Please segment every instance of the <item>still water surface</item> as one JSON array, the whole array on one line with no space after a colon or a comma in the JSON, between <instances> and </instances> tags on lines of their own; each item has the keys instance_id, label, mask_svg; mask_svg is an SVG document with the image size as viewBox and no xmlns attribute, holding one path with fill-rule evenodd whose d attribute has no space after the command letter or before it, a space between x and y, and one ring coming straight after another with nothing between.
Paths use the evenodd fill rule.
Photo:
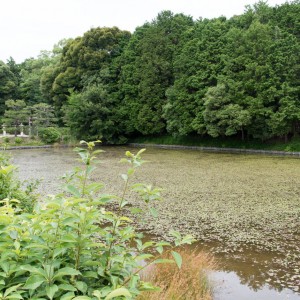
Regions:
<instances>
[{"instance_id":1,"label":"still water surface","mask_svg":"<svg viewBox=\"0 0 300 300\"><path fill-rule=\"evenodd\" d=\"M300 159L249 155L225 154L217 154L192 151L149 149L144 153L144 159L149 161L138 174L137 181L151 183L164 188L164 201L157 204L161 219L153 221L150 216L144 216L147 226L143 229L148 233L155 234L167 237L167 232L173 228L185 233L192 233L199 239L201 248L214 252L220 263L220 270L211 274L215 289L215 300L242 299L268 300L284 299L299 300L300 282L300 254L299 250L300 200ZM19 166L20 179L41 179L40 192L45 195L49 193L53 194L60 191L58 178L78 164L75 153L70 149L13 150L14 163ZM125 166L117 163L128 148L120 147L106 147L102 159L93 179L106 183L106 192L119 194L122 189L121 173L125 171ZM137 152L136 148L130 151Z\"/></svg>"}]
</instances>

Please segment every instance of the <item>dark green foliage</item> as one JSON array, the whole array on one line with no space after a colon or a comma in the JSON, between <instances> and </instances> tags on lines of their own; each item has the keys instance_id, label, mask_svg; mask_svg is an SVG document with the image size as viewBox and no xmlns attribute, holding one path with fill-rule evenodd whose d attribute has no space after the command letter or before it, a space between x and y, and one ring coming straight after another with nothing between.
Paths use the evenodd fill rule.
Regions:
<instances>
[{"instance_id":1,"label":"dark green foliage","mask_svg":"<svg viewBox=\"0 0 300 300\"><path fill-rule=\"evenodd\" d=\"M52 144L59 141L61 136L60 132L57 128L53 127L49 127L45 128L40 128L39 131L39 136L44 143L48 144Z\"/></svg>"},{"instance_id":2,"label":"dark green foliage","mask_svg":"<svg viewBox=\"0 0 300 300\"><path fill-rule=\"evenodd\" d=\"M17 86L17 79L14 74L7 65L0 61L0 117L2 116L5 110L5 101L10 98L12 97Z\"/></svg>"},{"instance_id":3,"label":"dark green foliage","mask_svg":"<svg viewBox=\"0 0 300 300\"><path fill-rule=\"evenodd\" d=\"M136 30L124 52L123 56L124 64L122 68L121 79L121 90L124 100L122 109L128 113L127 131L132 132L136 131L144 135L164 132L165 128L165 121L161 111L166 102L166 90L174 83L173 66L175 51L180 47L181 37L184 32L193 25L193 20L189 17L179 14L174 15L169 11L164 11L151 23L147 23Z\"/></svg>"},{"instance_id":4,"label":"dark green foliage","mask_svg":"<svg viewBox=\"0 0 300 300\"><path fill-rule=\"evenodd\" d=\"M127 141L123 135L122 129L120 126L120 121L117 117L116 112L116 103L111 95L107 91L103 85L91 85L86 90L81 93L72 93L68 100L68 104L64 107L65 111L65 121L68 127L70 127L71 133L78 138L81 137L92 139L103 138L103 142L116 143L123 143Z\"/></svg>"},{"instance_id":5,"label":"dark green foliage","mask_svg":"<svg viewBox=\"0 0 300 300\"><path fill-rule=\"evenodd\" d=\"M21 67L20 76L21 77L20 84L20 93L21 99L25 100L30 105L38 103L42 101L42 95L40 89L40 79L43 67L47 65L47 59L43 58L35 59L31 58L26 60L21 64L20 69Z\"/></svg>"},{"instance_id":6,"label":"dark green foliage","mask_svg":"<svg viewBox=\"0 0 300 300\"><path fill-rule=\"evenodd\" d=\"M224 67L224 62L222 58L224 47L226 43L225 36L228 29L228 25L223 17L215 20L201 20L196 23L192 31L186 32L186 42L181 50L176 57L174 62L175 70L175 81L173 86L167 91L168 101L164 108L164 115L167 120L167 128L170 133L181 135L189 134L196 131L201 134L206 132L203 116L204 104L203 98L208 88L216 85L218 76Z\"/></svg>"},{"instance_id":7,"label":"dark green foliage","mask_svg":"<svg viewBox=\"0 0 300 300\"><path fill-rule=\"evenodd\" d=\"M227 34L228 42L226 52L226 64L221 81L226 84L228 91L233 103L239 104L242 108L248 110L251 116L251 121L247 127L247 131L252 137L257 138L266 139L291 132L293 122L295 114L299 115L299 109L296 104L299 93L299 58L299 45L295 38L275 27L263 24L255 20L247 30L231 29ZM274 120L280 121L279 116L286 106L293 106L294 112L291 116L281 119L280 123L274 124ZM286 119L290 118L290 122Z\"/></svg>"},{"instance_id":8,"label":"dark green foliage","mask_svg":"<svg viewBox=\"0 0 300 300\"><path fill-rule=\"evenodd\" d=\"M271 16L271 20L272 24L293 35L298 39L299 42L300 38L300 2L299 0L296 0L292 1L286 2L273 8L273 13Z\"/></svg>"},{"instance_id":9,"label":"dark green foliage","mask_svg":"<svg viewBox=\"0 0 300 300\"><path fill-rule=\"evenodd\" d=\"M207 131L208 134L213 137L224 136L236 135L238 131L242 131L243 134L243 128L247 126L250 122L251 118L249 111L245 110L238 104L234 104L230 97L227 93L225 85L218 85L218 86L209 88L204 98L204 105L203 118L205 122ZM243 137L244 140L244 134Z\"/></svg>"},{"instance_id":10,"label":"dark green foliage","mask_svg":"<svg viewBox=\"0 0 300 300\"><path fill-rule=\"evenodd\" d=\"M59 65L56 69L47 69L48 75L44 77L44 87L51 84L50 78L54 79L52 83L52 89L49 93L53 95L53 101L56 107L60 109L62 105L66 103L67 97L71 88L76 91L80 91L84 88L91 84L98 83L111 83L110 80L114 80L114 76L110 77L110 70L113 60L119 56L130 37L129 31L122 31L116 27L112 28L94 28L85 33L84 35L68 42L63 49L62 56ZM49 78L49 83L47 78Z\"/></svg>"}]
</instances>

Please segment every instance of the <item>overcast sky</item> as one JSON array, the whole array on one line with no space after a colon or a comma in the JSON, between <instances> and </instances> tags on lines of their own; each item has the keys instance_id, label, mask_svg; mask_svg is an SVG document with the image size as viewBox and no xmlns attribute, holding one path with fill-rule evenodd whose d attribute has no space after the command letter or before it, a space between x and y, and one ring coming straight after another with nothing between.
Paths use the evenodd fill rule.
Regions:
<instances>
[{"instance_id":1,"label":"overcast sky","mask_svg":"<svg viewBox=\"0 0 300 300\"><path fill-rule=\"evenodd\" d=\"M92 27L106 27L117 26L121 29L128 30L133 32L135 28L155 18L160 11L165 10L170 10L175 13L182 13L193 16L195 20L200 17L207 18L217 17L223 15L227 17L242 14L246 5L255 3L259 0L146 0L43 0L0 0L0 28L1 32L0 59L5 62L11 55L19 64L26 58L35 57L39 54L40 50L52 50L53 45L63 38L73 38L81 35ZM273 6L286 2L285 0L269 0L268 5Z\"/></svg>"}]
</instances>

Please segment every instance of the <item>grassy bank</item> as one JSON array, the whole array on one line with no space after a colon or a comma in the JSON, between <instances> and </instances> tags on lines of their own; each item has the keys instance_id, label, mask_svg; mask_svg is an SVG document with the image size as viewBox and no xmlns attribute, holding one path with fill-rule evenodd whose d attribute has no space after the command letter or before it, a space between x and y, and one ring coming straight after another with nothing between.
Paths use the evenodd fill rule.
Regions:
<instances>
[{"instance_id":1,"label":"grassy bank","mask_svg":"<svg viewBox=\"0 0 300 300\"><path fill-rule=\"evenodd\" d=\"M155 144L176 145L192 146L211 147L230 148L251 149L266 150L285 151L289 152L296 151L300 151L300 138L296 137L291 139L286 143L282 140L271 140L263 142L260 140L251 140L243 141L240 139L234 137L218 138L207 137L193 136L175 137L167 135L162 136L143 136L132 139L130 142L137 143Z\"/></svg>"},{"instance_id":2,"label":"grassy bank","mask_svg":"<svg viewBox=\"0 0 300 300\"><path fill-rule=\"evenodd\" d=\"M142 276L143 280L149 281L161 289L160 291L153 293L155 292L144 291L136 300L167 300L171 299L178 300L188 300L192 299L201 300L212 300L212 293L211 286L207 277L207 271L215 270L216 266L214 258L210 255L203 252L197 253L194 251L187 250L179 252L183 258L183 262L182 266L179 270L175 264L160 264L151 266Z\"/></svg>"},{"instance_id":3,"label":"grassy bank","mask_svg":"<svg viewBox=\"0 0 300 300\"><path fill-rule=\"evenodd\" d=\"M35 138L34 139L27 137L18 137L10 136L8 137L0 137L0 147L5 149L7 148L19 146L41 146L46 144L39 139Z\"/></svg>"}]
</instances>

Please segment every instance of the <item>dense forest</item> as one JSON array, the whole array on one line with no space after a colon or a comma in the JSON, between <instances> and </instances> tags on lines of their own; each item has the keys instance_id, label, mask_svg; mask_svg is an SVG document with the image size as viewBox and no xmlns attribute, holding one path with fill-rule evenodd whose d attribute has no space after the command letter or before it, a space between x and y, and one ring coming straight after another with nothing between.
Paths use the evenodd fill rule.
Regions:
<instances>
[{"instance_id":1,"label":"dense forest","mask_svg":"<svg viewBox=\"0 0 300 300\"><path fill-rule=\"evenodd\" d=\"M247 6L243 14L227 19L222 16L218 18L193 20L190 16L163 11L151 22L147 22L132 33L116 28L92 28L80 37L60 41L51 51L42 51L37 58L29 58L18 65L12 57L6 62L0 62L0 122L8 125L40 121L40 126L51 126L68 127L74 136L86 139L100 138L109 143L123 143L132 137L168 134L176 136L194 135L218 137L235 136L241 139L259 139L263 141L274 138L288 139L300 133L300 1L297 0L273 7L262 1L252 6Z\"/></svg>"}]
</instances>

